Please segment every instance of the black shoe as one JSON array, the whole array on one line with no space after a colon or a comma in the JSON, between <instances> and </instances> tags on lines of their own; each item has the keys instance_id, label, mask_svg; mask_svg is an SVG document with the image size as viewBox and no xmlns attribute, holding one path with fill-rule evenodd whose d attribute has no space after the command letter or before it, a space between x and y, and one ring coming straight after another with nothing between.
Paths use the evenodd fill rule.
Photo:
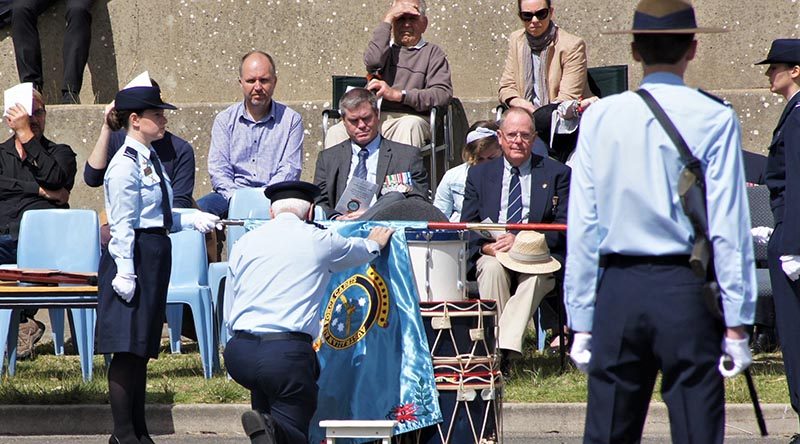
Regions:
<instances>
[{"instance_id":1,"label":"black shoe","mask_svg":"<svg viewBox=\"0 0 800 444\"><path fill-rule=\"evenodd\" d=\"M270 416L254 410L250 410L242 414L241 418L243 429L250 439L252 444L275 444L274 427Z\"/></svg>"},{"instance_id":2,"label":"black shoe","mask_svg":"<svg viewBox=\"0 0 800 444\"><path fill-rule=\"evenodd\" d=\"M69 91L62 91L61 104L80 104L80 98L77 92Z\"/></svg>"},{"instance_id":3,"label":"black shoe","mask_svg":"<svg viewBox=\"0 0 800 444\"><path fill-rule=\"evenodd\" d=\"M794 434L791 438L789 442L789 444L800 444L800 434Z\"/></svg>"},{"instance_id":4,"label":"black shoe","mask_svg":"<svg viewBox=\"0 0 800 444\"><path fill-rule=\"evenodd\" d=\"M155 444L151 437L147 435L144 435L139 438L140 444Z\"/></svg>"},{"instance_id":5,"label":"black shoe","mask_svg":"<svg viewBox=\"0 0 800 444\"><path fill-rule=\"evenodd\" d=\"M775 337L772 329L765 329L767 330L757 333L753 341L752 348L752 354L769 353L774 353L779 349L776 337Z\"/></svg>"},{"instance_id":6,"label":"black shoe","mask_svg":"<svg viewBox=\"0 0 800 444\"><path fill-rule=\"evenodd\" d=\"M512 374L512 357L513 351L504 349L499 349L500 355L500 371L503 377L506 381L510 379Z\"/></svg>"}]
</instances>

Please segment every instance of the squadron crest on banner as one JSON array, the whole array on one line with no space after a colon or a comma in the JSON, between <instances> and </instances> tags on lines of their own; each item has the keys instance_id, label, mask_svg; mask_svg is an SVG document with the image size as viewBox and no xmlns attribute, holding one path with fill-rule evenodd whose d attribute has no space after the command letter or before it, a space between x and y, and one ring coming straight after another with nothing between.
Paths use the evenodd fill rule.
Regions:
<instances>
[{"instance_id":1,"label":"squadron crest on banner","mask_svg":"<svg viewBox=\"0 0 800 444\"><path fill-rule=\"evenodd\" d=\"M362 339L375 323L383 329L388 325L389 307L389 294L387 286L384 280L371 265L365 274L356 274L343 281L331 294L325 309L322 330L322 337L327 344L336 349L344 349L352 346Z\"/></svg>"}]
</instances>

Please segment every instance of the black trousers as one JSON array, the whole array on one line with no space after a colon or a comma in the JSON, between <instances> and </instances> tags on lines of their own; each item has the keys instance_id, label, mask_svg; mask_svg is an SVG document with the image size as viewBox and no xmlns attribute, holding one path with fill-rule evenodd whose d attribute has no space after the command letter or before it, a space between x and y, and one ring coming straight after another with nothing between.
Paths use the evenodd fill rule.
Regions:
<instances>
[{"instance_id":1,"label":"black trousers","mask_svg":"<svg viewBox=\"0 0 800 444\"><path fill-rule=\"evenodd\" d=\"M235 381L251 391L251 405L254 410L271 415L275 422L276 441L280 444L308 443L309 425L317 406L318 387L316 383L320 370L316 355L310 342L298 339L265 340L243 333L237 332L226 346L224 353L225 362L229 373Z\"/></svg>"},{"instance_id":2,"label":"black trousers","mask_svg":"<svg viewBox=\"0 0 800 444\"><path fill-rule=\"evenodd\" d=\"M43 76L41 48L38 27L38 18L55 0L14 0L12 7L12 36L20 82L33 82L40 91L44 82ZM84 69L87 63L91 38L91 19L90 8L93 0L66 0L66 27L64 35L63 53L64 78L61 92L71 92L77 94L81 89Z\"/></svg>"},{"instance_id":3,"label":"black trousers","mask_svg":"<svg viewBox=\"0 0 800 444\"><path fill-rule=\"evenodd\" d=\"M800 336L800 295L800 280L792 282L782 270L780 258L780 242L786 225L781 223L776 226L768 245L768 260L776 317L776 324L779 337L781 341L782 352L791 405L796 412L800 412L800 362L800 344L797 340Z\"/></svg>"},{"instance_id":4,"label":"black trousers","mask_svg":"<svg viewBox=\"0 0 800 444\"><path fill-rule=\"evenodd\" d=\"M717 368L721 350L723 327L721 321L713 318L702 297L702 282L693 273L687 265L649 264L608 265L598 286L592 335L592 356L589 366L589 390L584 443L626 444L640 442L643 428L657 373L662 372L661 393L669 412L672 442L705 444L722 443L724 435L724 394L723 379Z\"/></svg>"}]
</instances>

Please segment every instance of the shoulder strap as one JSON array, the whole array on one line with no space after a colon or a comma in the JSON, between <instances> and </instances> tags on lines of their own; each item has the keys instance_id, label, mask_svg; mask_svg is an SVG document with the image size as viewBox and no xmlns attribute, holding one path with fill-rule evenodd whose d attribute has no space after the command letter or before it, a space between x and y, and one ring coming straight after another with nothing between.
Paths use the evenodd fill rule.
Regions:
<instances>
[{"instance_id":1,"label":"shoulder strap","mask_svg":"<svg viewBox=\"0 0 800 444\"><path fill-rule=\"evenodd\" d=\"M700 163L698 159L694 157L685 141L677 129L653 96L649 92L641 88L635 91L646 103L653 113L679 151L681 158L685 165L691 168L699 167Z\"/></svg>"}]
</instances>

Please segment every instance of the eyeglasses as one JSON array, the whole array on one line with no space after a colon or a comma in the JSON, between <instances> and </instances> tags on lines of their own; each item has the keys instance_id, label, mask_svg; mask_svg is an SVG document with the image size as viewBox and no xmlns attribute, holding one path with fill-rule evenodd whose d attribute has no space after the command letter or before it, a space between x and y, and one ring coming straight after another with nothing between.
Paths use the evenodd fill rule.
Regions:
<instances>
[{"instance_id":1,"label":"eyeglasses","mask_svg":"<svg viewBox=\"0 0 800 444\"><path fill-rule=\"evenodd\" d=\"M550 12L550 8L544 8L533 12L527 11L523 11L519 12L519 16L523 21L527 22L531 21L535 17L540 21L544 20L548 18Z\"/></svg>"},{"instance_id":2,"label":"eyeglasses","mask_svg":"<svg viewBox=\"0 0 800 444\"><path fill-rule=\"evenodd\" d=\"M511 133L504 133L500 132L506 139L510 141L514 141L518 138L522 140L527 142L533 140L534 135L530 133L517 132Z\"/></svg>"}]
</instances>

